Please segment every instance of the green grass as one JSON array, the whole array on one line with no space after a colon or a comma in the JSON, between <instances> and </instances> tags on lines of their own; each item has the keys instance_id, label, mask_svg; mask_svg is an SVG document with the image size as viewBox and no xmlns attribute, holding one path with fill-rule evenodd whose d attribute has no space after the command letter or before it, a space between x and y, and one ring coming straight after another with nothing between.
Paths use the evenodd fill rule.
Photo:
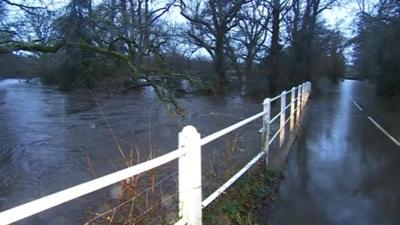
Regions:
<instances>
[{"instance_id":1,"label":"green grass","mask_svg":"<svg viewBox=\"0 0 400 225\"><path fill-rule=\"evenodd\" d=\"M271 170L266 168L264 164L259 163L248 173L242 177L230 188L204 211L203 216L203 223L206 225L218 225L222 224L235 225L253 225L257 224L263 214L263 218L275 201L279 183L283 176L281 172Z\"/></svg>"}]
</instances>

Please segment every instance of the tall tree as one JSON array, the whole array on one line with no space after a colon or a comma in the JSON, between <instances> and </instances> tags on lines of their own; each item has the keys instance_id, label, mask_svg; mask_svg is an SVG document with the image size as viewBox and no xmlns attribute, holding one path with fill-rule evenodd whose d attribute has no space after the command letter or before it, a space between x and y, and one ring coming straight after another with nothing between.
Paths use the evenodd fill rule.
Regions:
<instances>
[{"instance_id":1,"label":"tall tree","mask_svg":"<svg viewBox=\"0 0 400 225\"><path fill-rule=\"evenodd\" d=\"M358 34L356 38L355 53L355 62L359 76L371 79L376 82L378 94L385 96L393 96L400 95L400 66L399 62L400 52L400 2L395 0L380 0L374 5L373 10L366 11L364 7L360 7L362 10L358 19Z\"/></svg>"},{"instance_id":2,"label":"tall tree","mask_svg":"<svg viewBox=\"0 0 400 225\"><path fill-rule=\"evenodd\" d=\"M282 8L283 8L280 0L273 0L272 7L272 33L270 49L270 61L271 59L270 68L270 74L268 77L269 89L271 93L275 93L277 88L277 80L280 75L279 67L280 45L280 34L281 16Z\"/></svg>"},{"instance_id":3,"label":"tall tree","mask_svg":"<svg viewBox=\"0 0 400 225\"><path fill-rule=\"evenodd\" d=\"M213 60L214 68L217 75L217 80L219 84L225 83L227 81L226 74L227 65L226 63L225 46L227 34L233 27L237 26L237 23L234 23L236 16L246 2L246 0L211 0L203 1L199 0L193 1L186 1L181 0L180 3L181 11L181 15L187 19L190 23L190 28L187 33L194 44L203 49L206 50Z\"/></svg>"},{"instance_id":4,"label":"tall tree","mask_svg":"<svg viewBox=\"0 0 400 225\"><path fill-rule=\"evenodd\" d=\"M7 13L6 5L5 2L1 1L0 2L0 43L3 43L6 39L10 39L10 35L12 35L12 32L9 30L8 25L6 21Z\"/></svg>"},{"instance_id":5,"label":"tall tree","mask_svg":"<svg viewBox=\"0 0 400 225\"><path fill-rule=\"evenodd\" d=\"M315 35L318 19L323 11L333 6L338 0L293 0L291 6L291 11L286 19L289 31L287 31L290 40L291 52L293 55L294 64L292 73L297 74L301 80L313 80L312 74L313 60L315 59L313 56L313 52L315 40Z\"/></svg>"},{"instance_id":6,"label":"tall tree","mask_svg":"<svg viewBox=\"0 0 400 225\"><path fill-rule=\"evenodd\" d=\"M269 26L271 15L269 4L259 0L253 0L243 6L240 12L238 13L236 21L237 25L227 36L226 45L228 49L228 54L238 74L239 80L242 80L242 74L246 77L246 81L249 81L253 79L253 68L255 63L260 62L261 58L263 58L267 52L266 40L270 31ZM249 89L251 84L247 82L246 84Z\"/></svg>"},{"instance_id":7,"label":"tall tree","mask_svg":"<svg viewBox=\"0 0 400 225\"><path fill-rule=\"evenodd\" d=\"M69 89L73 87L71 86L77 84L90 87L93 86L97 74L94 69L96 65L95 62L95 55L90 51L79 47L71 43L76 43L84 45L92 45L94 33L93 30L93 24L91 20L93 12L92 4L92 0L71 0L66 8L66 14L58 20L57 25L61 41L67 44L64 47L65 54L60 65L59 76L57 76L57 81L60 85L60 89Z\"/></svg>"}]
</instances>

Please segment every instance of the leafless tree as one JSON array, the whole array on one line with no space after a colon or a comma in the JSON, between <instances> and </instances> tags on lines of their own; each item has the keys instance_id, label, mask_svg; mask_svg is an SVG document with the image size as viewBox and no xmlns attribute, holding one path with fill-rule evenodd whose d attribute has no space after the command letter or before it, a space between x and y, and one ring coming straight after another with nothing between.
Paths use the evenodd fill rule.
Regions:
<instances>
[{"instance_id":1,"label":"leafless tree","mask_svg":"<svg viewBox=\"0 0 400 225\"><path fill-rule=\"evenodd\" d=\"M248 1L244 0L211 0L203 1L199 0L193 1L187 1L181 0L180 3L181 11L181 15L187 19L190 23L190 27L187 34L195 45L207 51L213 61L218 83L221 84L226 82L226 64L225 45L228 32L234 27L237 26L235 19L242 6Z\"/></svg>"},{"instance_id":2,"label":"leafless tree","mask_svg":"<svg viewBox=\"0 0 400 225\"><path fill-rule=\"evenodd\" d=\"M268 76L269 90L274 94L277 90L277 80L280 75L280 71L279 60L281 48L280 41L281 27L281 23L285 15L288 11L288 0L273 0L271 5L272 9L272 34L270 48L270 56L269 54L270 62L270 72Z\"/></svg>"},{"instance_id":3,"label":"leafless tree","mask_svg":"<svg viewBox=\"0 0 400 225\"><path fill-rule=\"evenodd\" d=\"M252 69L256 61L260 63L260 59L265 57L268 48L266 44L267 37L270 32L270 27L271 9L265 1L253 0L243 6L236 19L237 26L228 34L227 42L228 54L233 64L238 75L238 79L242 81L242 75L246 76L248 81L253 73Z\"/></svg>"},{"instance_id":4,"label":"leafless tree","mask_svg":"<svg viewBox=\"0 0 400 225\"><path fill-rule=\"evenodd\" d=\"M292 0L290 4L290 10L283 19L286 25L286 37L288 40L292 49L293 56L296 67L295 73L304 80L312 80L312 75L313 47L313 41L315 38L315 32L318 19L323 11L330 8L340 1L337 0Z\"/></svg>"}]
</instances>

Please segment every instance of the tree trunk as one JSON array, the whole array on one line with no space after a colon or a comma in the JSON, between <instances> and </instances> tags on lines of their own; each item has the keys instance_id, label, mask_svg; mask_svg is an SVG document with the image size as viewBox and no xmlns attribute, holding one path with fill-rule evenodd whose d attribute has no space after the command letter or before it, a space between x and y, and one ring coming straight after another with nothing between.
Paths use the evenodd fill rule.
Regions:
<instances>
[{"instance_id":1,"label":"tree trunk","mask_svg":"<svg viewBox=\"0 0 400 225\"><path fill-rule=\"evenodd\" d=\"M223 44L224 34L217 34L216 40L215 53L215 59L214 64L215 70L217 74L217 79L218 85L222 85L227 83L225 65L224 46Z\"/></svg>"},{"instance_id":2,"label":"tree trunk","mask_svg":"<svg viewBox=\"0 0 400 225\"><path fill-rule=\"evenodd\" d=\"M268 80L269 85L269 89L271 93L276 93L277 89L277 81L280 74L279 73L279 58L280 50L279 43L280 21L280 0L274 0L273 4L272 19L272 27L271 48L271 68L270 75Z\"/></svg>"},{"instance_id":3,"label":"tree trunk","mask_svg":"<svg viewBox=\"0 0 400 225\"><path fill-rule=\"evenodd\" d=\"M234 63L234 65L233 65L236 72L237 78L240 85L242 85L243 81L243 79L242 72L238 63Z\"/></svg>"}]
</instances>

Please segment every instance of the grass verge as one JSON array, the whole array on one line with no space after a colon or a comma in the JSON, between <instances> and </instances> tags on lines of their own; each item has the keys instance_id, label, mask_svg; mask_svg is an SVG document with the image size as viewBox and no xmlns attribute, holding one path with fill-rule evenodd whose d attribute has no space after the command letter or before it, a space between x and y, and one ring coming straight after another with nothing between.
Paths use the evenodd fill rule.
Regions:
<instances>
[{"instance_id":1,"label":"grass verge","mask_svg":"<svg viewBox=\"0 0 400 225\"><path fill-rule=\"evenodd\" d=\"M246 174L240 179L230 188L215 202L210 205L203 213L203 223L207 225L218 225L222 224L233 225L253 225L260 224L261 216L265 218L274 202L276 200L276 196L280 182L283 177L283 173L279 171L269 169L262 163L258 163L250 172Z\"/></svg>"}]
</instances>

